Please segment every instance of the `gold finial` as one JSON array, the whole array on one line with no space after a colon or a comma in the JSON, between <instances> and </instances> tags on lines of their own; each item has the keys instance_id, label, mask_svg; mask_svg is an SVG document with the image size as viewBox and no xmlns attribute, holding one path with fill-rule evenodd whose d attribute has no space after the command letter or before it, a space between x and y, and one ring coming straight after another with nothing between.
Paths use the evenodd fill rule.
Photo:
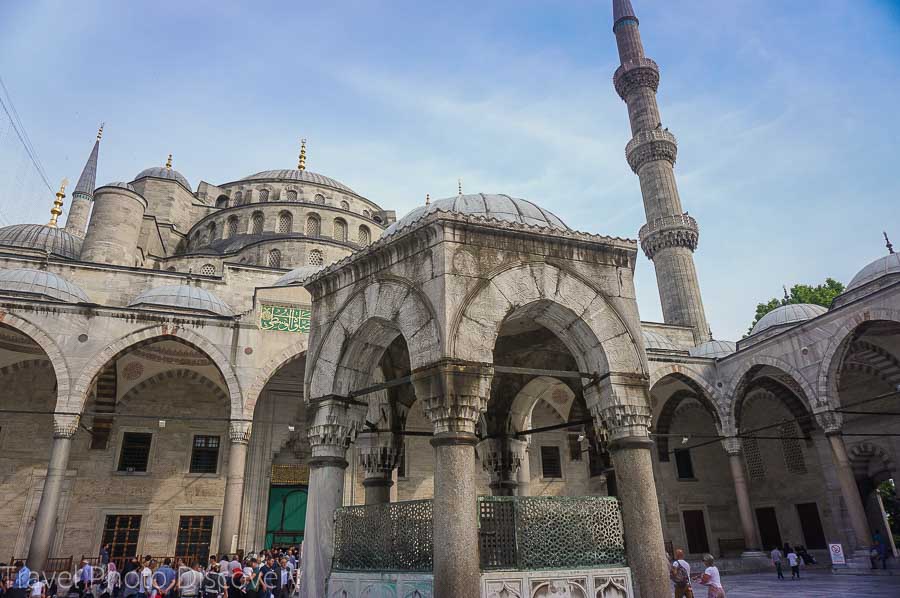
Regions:
<instances>
[{"instance_id":1,"label":"gold finial","mask_svg":"<svg viewBox=\"0 0 900 598\"><path fill-rule=\"evenodd\" d=\"M298 163L298 170L304 171L306 167L306 143L307 141L304 137L301 141L301 146Z\"/></svg>"},{"instance_id":2,"label":"gold finial","mask_svg":"<svg viewBox=\"0 0 900 598\"><path fill-rule=\"evenodd\" d=\"M462 186L461 179L462 178L458 179L458 194L461 196L463 194L462 190Z\"/></svg>"},{"instance_id":3,"label":"gold finial","mask_svg":"<svg viewBox=\"0 0 900 598\"><path fill-rule=\"evenodd\" d=\"M99 141L101 140L105 123L101 123L97 134L96 140Z\"/></svg>"},{"instance_id":4,"label":"gold finial","mask_svg":"<svg viewBox=\"0 0 900 598\"><path fill-rule=\"evenodd\" d=\"M172 169L172 165L173 155L170 153L167 160L165 167L170 170Z\"/></svg>"},{"instance_id":5,"label":"gold finial","mask_svg":"<svg viewBox=\"0 0 900 598\"><path fill-rule=\"evenodd\" d=\"M430 194L426 194L425 205L430 205Z\"/></svg>"},{"instance_id":6,"label":"gold finial","mask_svg":"<svg viewBox=\"0 0 900 598\"><path fill-rule=\"evenodd\" d=\"M883 234L889 254L894 254L893 246L886 232L884 230Z\"/></svg>"},{"instance_id":7,"label":"gold finial","mask_svg":"<svg viewBox=\"0 0 900 598\"><path fill-rule=\"evenodd\" d=\"M56 198L50 211L52 217L46 226L57 228L58 217L62 214L63 198L65 197L65 189L68 184L68 180L64 178L61 183L59 191L56 194Z\"/></svg>"}]
</instances>

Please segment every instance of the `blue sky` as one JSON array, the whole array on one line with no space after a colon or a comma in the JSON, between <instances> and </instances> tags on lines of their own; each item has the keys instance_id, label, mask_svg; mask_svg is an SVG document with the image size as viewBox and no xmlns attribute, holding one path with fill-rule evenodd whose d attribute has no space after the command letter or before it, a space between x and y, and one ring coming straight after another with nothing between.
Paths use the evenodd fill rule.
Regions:
<instances>
[{"instance_id":1,"label":"blue sky","mask_svg":"<svg viewBox=\"0 0 900 598\"><path fill-rule=\"evenodd\" d=\"M613 90L610 78L618 63L611 27L610 0L379 1L285 2L121 2L6 0L0 2L0 71L51 179L77 178L100 121L106 121L98 181L128 180L145 167L163 164L169 151L194 187L201 179L220 184L263 169L295 167L299 137L309 137L309 168L342 181L400 215L422 202L426 192L437 198L454 194L459 177L466 192L502 192L536 201L579 230L635 238L644 218L638 181L624 161L624 147L630 137L625 107ZM659 103L664 124L679 138L678 182L684 206L701 224L701 240L696 259L707 312L716 338L736 339L747 329L757 302L780 294L782 285L836 278L846 283L863 264L885 253L880 232L886 228L900 246L900 122L900 0L633 0L648 55L662 66ZM640 255L636 281L642 319L662 320L652 265ZM0 197L0 206L11 220L44 222L51 197Z\"/></svg>"}]
</instances>

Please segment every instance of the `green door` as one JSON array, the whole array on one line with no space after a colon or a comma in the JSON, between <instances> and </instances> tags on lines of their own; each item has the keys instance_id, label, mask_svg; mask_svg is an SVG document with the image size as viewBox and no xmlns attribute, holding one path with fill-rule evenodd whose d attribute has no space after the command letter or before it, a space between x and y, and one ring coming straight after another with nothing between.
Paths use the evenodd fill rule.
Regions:
<instances>
[{"instance_id":1,"label":"green door","mask_svg":"<svg viewBox=\"0 0 900 598\"><path fill-rule=\"evenodd\" d=\"M266 530L265 547L270 548L277 545L299 545L303 538L304 533L308 491L307 486L271 486L270 491Z\"/></svg>"}]
</instances>

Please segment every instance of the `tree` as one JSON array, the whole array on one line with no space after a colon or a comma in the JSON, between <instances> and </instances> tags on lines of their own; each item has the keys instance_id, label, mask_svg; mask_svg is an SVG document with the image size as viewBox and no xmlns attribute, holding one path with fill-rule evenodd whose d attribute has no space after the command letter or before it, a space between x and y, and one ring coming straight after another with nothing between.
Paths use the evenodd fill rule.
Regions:
<instances>
[{"instance_id":1,"label":"tree","mask_svg":"<svg viewBox=\"0 0 900 598\"><path fill-rule=\"evenodd\" d=\"M783 298L773 298L765 303L761 303L757 305L755 318L748 330L748 335L756 323L764 316L775 309L784 305L806 303L829 307L834 298L843 292L845 288L843 284L831 278L826 278L825 283L815 286L800 284L795 284Z\"/></svg>"}]
</instances>

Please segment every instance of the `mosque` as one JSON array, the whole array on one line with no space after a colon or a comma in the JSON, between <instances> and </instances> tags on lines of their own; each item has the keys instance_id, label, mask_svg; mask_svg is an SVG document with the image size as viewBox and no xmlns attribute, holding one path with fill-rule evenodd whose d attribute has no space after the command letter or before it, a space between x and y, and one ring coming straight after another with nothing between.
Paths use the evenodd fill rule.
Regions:
<instances>
[{"instance_id":1,"label":"mosque","mask_svg":"<svg viewBox=\"0 0 900 598\"><path fill-rule=\"evenodd\" d=\"M70 197L60 187L46 224L17 224L0 229L0 494L0 545L35 569L55 569L110 544L113 558L148 554L196 557L304 542L303 597L323 597L335 556L336 508L429 509L431 580L419 596L494 595L484 579L486 497L619 497L629 588L596 596L661 596L669 583L663 555L675 545L696 558L709 551L737 568L758 566L765 552L789 540L828 560L828 544L840 544L850 564L864 560L874 532L890 538L876 485L900 475L900 419L888 416L900 392L900 256L891 249L864 266L830 307L791 304L769 312L738 342L711 338L694 261L700 226L683 208L674 173L678 141L664 125L656 100L661 70L643 51L637 17L629 0L613 0L613 30L622 62L612 80L629 113L631 133L624 155L640 183L647 219L636 240L574 230L538 203L501 194L463 194L427 202L402 218L337 180L308 170L305 141L296 168L269 170L217 184L189 181L169 160L122 181L97 185L102 127ZM639 249L655 267L664 322L641 322L632 281ZM505 595L542 596L551 582L533 585Z\"/></svg>"}]
</instances>

